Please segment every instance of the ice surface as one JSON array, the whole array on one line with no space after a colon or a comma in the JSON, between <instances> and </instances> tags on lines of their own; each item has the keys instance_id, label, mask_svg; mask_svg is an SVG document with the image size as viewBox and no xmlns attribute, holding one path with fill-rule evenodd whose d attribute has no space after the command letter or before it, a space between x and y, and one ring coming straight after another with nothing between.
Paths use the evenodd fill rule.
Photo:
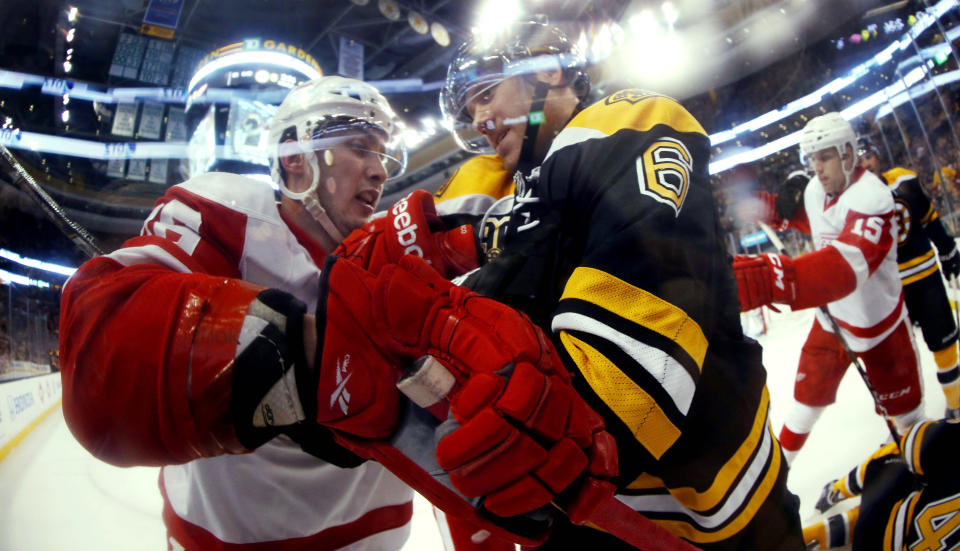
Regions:
<instances>
[{"instance_id":1,"label":"ice surface","mask_svg":"<svg viewBox=\"0 0 960 551\"><path fill-rule=\"evenodd\" d=\"M58 410L34 429L0 464L0 551L26 551L70 549L108 551L165 551L165 530L160 517L162 504L157 485L157 468L115 468L95 459L74 441ZM871 397L852 366L840 384L837 403L827 408L792 466L788 486L801 497L801 518L808 523L816 518L813 506L825 481L842 475L873 452L888 436L885 424L874 412ZM763 346L771 399L771 421L777 434L792 399L793 382L800 350L813 318L812 310L793 313L767 313L767 332L758 339ZM443 549L429 505L419 497L415 504L414 526L404 550L430 551ZM929 417L941 417L946 402L936 380L936 363L916 330L917 345L922 360L926 411Z\"/></svg>"}]
</instances>

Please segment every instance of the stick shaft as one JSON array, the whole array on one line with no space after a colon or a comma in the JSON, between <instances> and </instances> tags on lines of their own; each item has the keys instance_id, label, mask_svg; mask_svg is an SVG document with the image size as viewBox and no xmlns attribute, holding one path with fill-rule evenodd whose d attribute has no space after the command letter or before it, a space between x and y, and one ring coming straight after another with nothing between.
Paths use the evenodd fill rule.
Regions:
<instances>
[{"instance_id":1,"label":"stick shaft","mask_svg":"<svg viewBox=\"0 0 960 551\"><path fill-rule=\"evenodd\" d=\"M48 217L57 227L68 238L83 252L89 257L105 254L96 239L83 227L68 217L60 205L47 193L39 185L14 156L6 146L0 144L0 154L4 159L16 172L19 176L19 187L44 210Z\"/></svg>"}]
</instances>

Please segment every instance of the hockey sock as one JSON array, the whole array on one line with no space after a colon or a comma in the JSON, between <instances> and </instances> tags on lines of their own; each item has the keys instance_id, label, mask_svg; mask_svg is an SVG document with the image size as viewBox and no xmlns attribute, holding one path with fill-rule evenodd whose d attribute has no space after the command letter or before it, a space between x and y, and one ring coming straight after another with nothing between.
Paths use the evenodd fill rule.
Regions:
<instances>
[{"instance_id":1,"label":"hockey sock","mask_svg":"<svg viewBox=\"0 0 960 551\"><path fill-rule=\"evenodd\" d=\"M785 426L781 430L779 438L783 451L783 455L788 464L792 464L794 458L807 440L809 433L803 433L801 434L795 433Z\"/></svg>"},{"instance_id":2,"label":"hockey sock","mask_svg":"<svg viewBox=\"0 0 960 551\"><path fill-rule=\"evenodd\" d=\"M958 358L957 345L955 343L947 348L934 352L934 357L938 368L937 377L946 398L947 408L953 410L960 408L960 367L957 362Z\"/></svg>"},{"instance_id":3,"label":"hockey sock","mask_svg":"<svg viewBox=\"0 0 960 551\"><path fill-rule=\"evenodd\" d=\"M898 433L901 437L907 433L914 424L924 419L923 408L923 401L914 409L903 414L895 415L891 417Z\"/></svg>"},{"instance_id":4,"label":"hockey sock","mask_svg":"<svg viewBox=\"0 0 960 551\"><path fill-rule=\"evenodd\" d=\"M814 424L822 413L824 407L809 406L795 401L787 415L779 437L785 459L790 463L805 443Z\"/></svg>"}]
</instances>

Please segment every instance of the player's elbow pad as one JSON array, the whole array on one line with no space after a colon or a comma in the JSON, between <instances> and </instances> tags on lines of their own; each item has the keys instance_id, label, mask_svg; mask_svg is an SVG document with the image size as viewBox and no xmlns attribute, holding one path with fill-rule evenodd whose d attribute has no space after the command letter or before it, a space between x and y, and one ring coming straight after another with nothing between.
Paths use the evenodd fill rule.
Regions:
<instances>
[{"instance_id":1,"label":"player's elbow pad","mask_svg":"<svg viewBox=\"0 0 960 551\"><path fill-rule=\"evenodd\" d=\"M823 249L802 255L793 260L796 280L796 296L790 305L794 310L824 305L842 298L850 294L856 289L857 281L854 271L836 248L829 246Z\"/></svg>"}]
</instances>

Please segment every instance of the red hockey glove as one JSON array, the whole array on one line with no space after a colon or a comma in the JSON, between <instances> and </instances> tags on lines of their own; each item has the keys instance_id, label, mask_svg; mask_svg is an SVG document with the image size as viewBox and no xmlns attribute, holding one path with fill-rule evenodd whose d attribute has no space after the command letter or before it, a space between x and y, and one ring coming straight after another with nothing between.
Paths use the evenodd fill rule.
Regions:
<instances>
[{"instance_id":1,"label":"red hockey glove","mask_svg":"<svg viewBox=\"0 0 960 551\"><path fill-rule=\"evenodd\" d=\"M495 514L504 517L522 514L547 504L584 474L607 478L618 474L616 442L605 430L602 418L587 405L572 387L562 366L552 350L547 360L535 364L521 361L514 366L493 372L475 372L459 392L454 393L451 410L460 426L439 442L436 453L439 465L450 474L450 480L457 489L468 497L484 497L484 507Z\"/></svg>"},{"instance_id":2,"label":"red hockey glove","mask_svg":"<svg viewBox=\"0 0 960 551\"><path fill-rule=\"evenodd\" d=\"M498 302L447 282L421 260L407 255L396 265L385 267L375 280L350 262L336 262L329 271L322 372L348 349L357 347L357 329L366 335L377 335L378 346L391 356L407 361L428 356L450 378L444 387L427 385L435 394L420 405L445 397L450 398L450 409L460 426L441 439L435 454L440 466L450 472L450 480L459 491L469 497L485 496L485 507L500 516L511 516L543 506L585 472L606 478L617 475L616 446L612 436L603 430L603 421L572 388L569 375L546 336L527 317ZM319 409L317 421L354 435L389 418L386 404L373 393L363 397L364 384L351 391L351 406L374 413L353 418L341 415L342 411ZM328 376L318 387L318 403L325 404L334 382ZM366 327L349 328L361 315L360 303L370 304L370 319L361 321ZM354 319L343 325L330 309L340 303L351 306L341 313ZM397 383L397 377L383 377L369 383L381 386L384 394ZM409 393L410 377L400 384Z\"/></svg>"},{"instance_id":3,"label":"red hockey glove","mask_svg":"<svg viewBox=\"0 0 960 551\"><path fill-rule=\"evenodd\" d=\"M353 261L376 275L384 265L397 262L405 253L422 257L442 275L449 279L467 272L477 267L479 251L470 224L447 230L436 212L433 196L424 190L416 190L389 208L386 215L372 221L351 233L333 254Z\"/></svg>"},{"instance_id":4,"label":"red hockey glove","mask_svg":"<svg viewBox=\"0 0 960 551\"><path fill-rule=\"evenodd\" d=\"M792 304L797 295L797 280L793 260L785 255L763 254L761 255L735 255L733 263L733 270L736 277L740 307L742 312L773 303Z\"/></svg>"}]
</instances>

